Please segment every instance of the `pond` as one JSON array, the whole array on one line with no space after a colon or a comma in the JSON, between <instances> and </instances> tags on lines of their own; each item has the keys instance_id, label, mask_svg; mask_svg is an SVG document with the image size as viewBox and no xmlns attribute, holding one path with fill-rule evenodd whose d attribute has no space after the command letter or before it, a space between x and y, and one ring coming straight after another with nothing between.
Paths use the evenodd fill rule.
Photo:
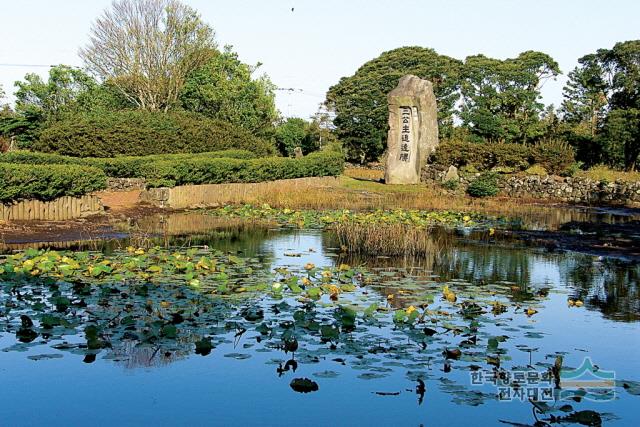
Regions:
<instances>
[{"instance_id":1,"label":"pond","mask_svg":"<svg viewBox=\"0 0 640 427\"><path fill-rule=\"evenodd\" d=\"M217 233L209 236L163 239L159 249L124 248L130 241L57 252L29 250L4 259L4 275L0 275L0 417L3 425L268 425L534 425L538 419L552 425L636 425L640 395L640 362L636 356L640 343L640 264L574 252L556 253L511 245L471 242L455 236L433 241L442 247L420 258L355 257L342 254L334 236L324 231L263 228Z\"/></svg>"}]
</instances>

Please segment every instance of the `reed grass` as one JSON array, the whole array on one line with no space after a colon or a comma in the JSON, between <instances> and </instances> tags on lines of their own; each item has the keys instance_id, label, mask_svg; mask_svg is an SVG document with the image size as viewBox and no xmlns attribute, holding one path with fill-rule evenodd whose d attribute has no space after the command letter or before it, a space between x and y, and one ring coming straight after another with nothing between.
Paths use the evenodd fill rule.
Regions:
<instances>
[{"instance_id":1,"label":"reed grass","mask_svg":"<svg viewBox=\"0 0 640 427\"><path fill-rule=\"evenodd\" d=\"M402 224L385 225L381 224L370 224L340 223L332 227L343 250L348 253L363 255L404 256L418 256L440 253L446 246L442 240L431 228L418 228Z\"/></svg>"}]
</instances>

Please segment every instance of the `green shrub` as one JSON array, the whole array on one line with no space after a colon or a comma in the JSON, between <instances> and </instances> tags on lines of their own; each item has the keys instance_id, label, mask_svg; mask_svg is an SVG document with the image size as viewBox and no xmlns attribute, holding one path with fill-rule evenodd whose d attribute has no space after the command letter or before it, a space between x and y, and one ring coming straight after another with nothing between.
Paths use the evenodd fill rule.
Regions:
<instances>
[{"instance_id":1,"label":"green shrub","mask_svg":"<svg viewBox=\"0 0 640 427\"><path fill-rule=\"evenodd\" d=\"M151 162L163 160L178 161L190 161L196 159L219 158L252 159L256 157L256 154L245 150L225 150L213 152L190 154L165 154L136 157L132 156L121 156L110 158L82 158L58 155L59 154L33 152L27 151L16 151L0 154L0 162L9 163L36 164L70 164L90 166L96 167L103 170L107 176L112 177L126 178L141 177L141 168L145 165Z\"/></svg>"},{"instance_id":2,"label":"green shrub","mask_svg":"<svg viewBox=\"0 0 640 427\"><path fill-rule=\"evenodd\" d=\"M460 167L471 165L481 171L485 171L495 167L509 167L518 170L526 169L532 163L532 155L528 146L519 144L500 144L478 143L458 141L446 141L439 145L432 158L433 162L444 166L453 165Z\"/></svg>"},{"instance_id":3,"label":"green shrub","mask_svg":"<svg viewBox=\"0 0 640 427\"><path fill-rule=\"evenodd\" d=\"M534 163L544 167L545 170L552 174L558 175L566 171L571 165L575 163L575 153L572 147L564 141L556 140L550 140L537 143L531 147Z\"/></svg>"},{"instance_id":4,"label":"green shrub","mask_svg":"<svg viewBox=\"0 0 640 427\"><path fill-rule=\"evenodd\" d=\"M459 181L455 179L452 179L445 181L442 183L442 187L448 190L454 191L458 188L459 184Z\"/></svg>"},{"instance_id":5,"label":"green shrub","mask_svg":"<svg viewBox=\"0 0 640 427\"><path fill-rule=\"evenodd\" d=\"M459 141L445 141L440 145L432 156L431 162L445 166L452 165L459 167L471 166L481 171L488 171L495 168L505 168L520 171L525 170L534 164L539 164L550 173L558 174L562 172L575 161L573 149L565 143L556 141L549 141L531 145L507 143L479 143Z\"/></svg>"},{"instance_id":6,"label":"green shrub","mask_svg":"<svg viewBox=\"0 0 640 427\"><path fill-rule=\"evenodd\" d=\"M0 163L0 202L5 203L26 199L34 199L46 201L65 196L80 196L106 187L106 176L103 171L96 168L74 165L41 165Z\"/></svg>"},{"instance_id":7,"label":"green shrub","mask_svg":"<svg viewBox=\"0 0 640 427\"><path fill-rule=\"evenodd\" d=\"M498 179L497 174L490 172L483 173L473 181L470 184L467 190L468 194L474 197L481 197L494 196L499 193L498 183Z\"/></svg>"},{"instance_id":8,"label":"green shrub","mask_svg":"<svg viewBox=\"0 0 640 427\"><path fill-rule=\"evenodd\" d=\"M241 183L246 183L305 177L336 176L342 173L344 165L344 159L342 155L334 152L323 151L310 154L300 159L274 157L245 160L224 158L198 159L188 161L163 160L150 162L141 167L141 175L145 178L150 187L185 185L190 184Z\"/></svg>"},{"instance_id":9,"label":"green shrub","mask_svg":"<svg viewBox=\"0 0 640 427\"><path fill-rule=\"evenodd\" d=\"M582 171L582 168L584 164L583 162L577 161L579 162L575 162L570 165L563 171L559 174L562 176L568 177L572 177Z\"/></svg>"},{"instance_id":10,"label":"green shrub","mask_svg":"<svg viewBox=\"0 0 640 427\"><path fill-rule=\"evenodd\" d=\"M501 166L494 166L490 171L490 172L494 172L500 174L511 174L515 172L516 171L513 167Z\"/></svg>"},{"instance_id":11,"label":"green shrub","mask_svg":"<svg viewBox=\"0 0 640 427\"><path fill-rule=\"evenodd\" d=\"M120 111L116 112L87 113L70 116L53 123L43 130L38 141L32 146L36 151L52 152L75 157L111 157L119 155L138 156L157 154L186 153L197 153L231 149L241 149L253 152L260 156L267 156L276 154L275 146L271 143L257 138L246 131L229 123L210 119L198 115L177 112L165 113L134 111Z\"/></svg>"},{"instance_id":12,"label":"green shrub","mask_svg":"<svg viewBox=\"0 0 640 427\"><path fill-rule=\"evenodd\" d=\"M537 164L535 164L524 171L526 175L530 175L547 176L548 174L547 170L541 166Z\"/></svg>"}]
</instances>

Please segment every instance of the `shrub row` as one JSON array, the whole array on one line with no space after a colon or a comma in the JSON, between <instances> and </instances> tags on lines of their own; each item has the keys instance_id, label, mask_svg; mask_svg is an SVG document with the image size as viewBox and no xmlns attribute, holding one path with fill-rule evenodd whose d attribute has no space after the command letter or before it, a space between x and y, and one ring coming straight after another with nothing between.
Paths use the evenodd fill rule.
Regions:
<instances>
[{"instance_id":1,"label":"shrub row","mask_svg":"<svg viewBox=\"0 0 640 427\"><path fill-rule=\"evenodd\" d=\"M525 170L534 164L538 164L550 173L555 174L561 174L575 162L574 150L568 145L560 142L551 141L530 145L506 143L479 143L459 141L446 141L439 146L433 155L431 162L445 166L454 165L458 167L470 165L482 171L486 171L496 167L512 168L517 171Z\"/></svg>"},{"instance_id":2,"label":"shrub row","mask_svg":"<svg viewBox=\"0 0 640 427\"><path fill-rule=\"evenodd\" d=\"M158 161L180 161L187 162L198 159L218 158L251 159L255 158L257 154L244 150L225 150L213 152L190 154L174 154L154 155L137 157L131 156L124 156L109 158L82 158L66 156L56 154L25 151L16 151L0 154L0 162L9 163L32 164L70 164L96 167L103 170L108 177L126 178L143 177L141 173L142 168L150 163Z\"/></svg>"},{"instance_id":3,"label":"shrub row","mask_svg":"<svg viewBox=\"0 0 640 427\"><path fill-rule=\"evenodd\" d=\"M150 187L174 186L179 185L198 184L233 183L247 183L306 177L336 176L342 173L344 166L344 157L340 153L325 151L310 154L302 159L295 159L279 157L261 158L248 160L224 158L209 158L195 159L188 162L180 161L162 160L149 163L142 167L141 172Z\"/></svg>"},{"instance_id":4,"label":"shrub row","mask_svg":"<svg viewBox=\"0 0 640 427\"><path fill-rule=\"evenodd\" d=\"M0 202L7 203L25 199L34 199L46 201L65 196L80 196L106 187L106 174L101 170L96 168L76 165L41 165L0 163Z\"/></svg>"},{"instance_id":5,"label":"shrub row","mask_svg":"<svg viewBox=\"0 0 640 427\"><path fill-rule=\"evenodd\" d=\"M211 152L230 148L248 150L260 156L274 155L276 151L274 144L256 137L244 129L222 121L209 119L199 115L179 112L165 113L137 111L119 111L107 113L86 113L69 116L50 124L43 131L33 147L37 151L52 152L75 157L110 157L119 155L142 156L157 154Z\"/></svg>"}]
</instances>

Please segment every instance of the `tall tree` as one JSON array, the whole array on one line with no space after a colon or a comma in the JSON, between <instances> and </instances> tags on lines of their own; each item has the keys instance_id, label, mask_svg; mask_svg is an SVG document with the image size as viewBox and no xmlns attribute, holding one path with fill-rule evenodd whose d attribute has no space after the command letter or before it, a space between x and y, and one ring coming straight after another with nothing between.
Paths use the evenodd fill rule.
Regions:
<instances>
[{"instance_id":1,"label":"tall tree","mask_svg":"<svg viewBox=\"0 0 640 427\"><path fill-rule=\"evenodd\" d=\"M257 135L265 137L272 136L275 123L279 117L275 104L275 86L266 75L254 78L254 74L261 64L253 66L241 62L230 46L225 46L224 51L210 50L208 59L204 65L192 71L187 77L180 94L180 103L184 109L202 114L208 117L224 120L241 127Z\"/></svg>"},{"instance_id":2,"label":"tall tree","mask_svg":"<svg viewBox=\"0 0 640 427\"><path fill-rule=\"evenodd\" d=\"M115 0L110 9L106 10L96 21L91 30L89 44L79 52L88 69L105 81L109 81L118 88L127 99L141 109L152 111L165 111L177 105L178 96L188 75L193 71L203 65L209 57L208 53L210 49L215 49L214 30L200 19L200 15L193 9L175 0Z\"/></svg>"},{"instance_id":3,"label":"tall tree","mask_svg":"<svg viewBox=\"0 0 640 427\"><path fill-rule=\"evenodd\" d=\"M362 162L377 159L383 152L386 146L388 115L387 94L395 87L402 76L410 74L429 80L433 83L438 105L438 116L441 135L446 136L450 133L453 127L454 106L458 99L459 79L462 65L461 61L439 54L435 50L421 47L404 47L386 52L362 65L353 76L345 77L329 89L325 103L328 109L335 114L334 123L336 127L336 134L343 144L348 158Z\"/></svg>"},{"instance_id":4,"label":"tall tree","mask_svg":"<svg viewBox=\"0 0 640 427\"><path fill-rule=\"evenodd\" d=\"M619 42L611 49L600 49L579 59L579 64L569 75L569 80L564 90L564 100L561 110L565 124L569 127L568 136L577 149L579 158L590 164L602 162L611 166L632 169L636 167L638 154L636 150L638 134L635 130L638 125L637 113L640 109L640 40Z\"/></svg>"},{"instance_id":5,"label":"tall tree","mask_svg":"<svg viewBox=\"0 0 640 427\"><path fill-rule=\"evenodd\" d=\"M607 156L606 161L612 165L621 165L627 170L636 170L639 156L640 156L640 109L633 108L623 109L616 108L610 111L606 119L601 133L599 137L601 143Z\"/></svg>"},{"instance_id":6,"label":"tall tree","mask_svg":"<svg viewBox=\"0 0 640 427\"><path fill-rule=\"evenodd\" d=\"M544 135L545 125L540 121L544 106L540 101L541 95L540 90L545 81L556 77L560 72L558 64L549 55L539 52L527 51L514 58L499 60L480 55L466 57L461 87L462 103L460 114L464 126L468 128L473 135L483 139L499 142L528 142L538 139Z\"/></svg>"},{"instance_id":7,"label":"tall tree","mask_svg":"<svg viewBox=\"0 0 640 427\"><path fill-rule=\"evenodd\" d=\"M15 93L16 99L16 109L18 113L28 112L34 115L38 115L45 119L54 118L67 111L76 107L79 103L90 102L87 94L97 88L98 84L93 78L80 69L64 65L53 66L49 71L47 81L43 80L39 75L32 73L26 75L23 81L14 82L17 89Z\"/></svg>"}]
</instances>

